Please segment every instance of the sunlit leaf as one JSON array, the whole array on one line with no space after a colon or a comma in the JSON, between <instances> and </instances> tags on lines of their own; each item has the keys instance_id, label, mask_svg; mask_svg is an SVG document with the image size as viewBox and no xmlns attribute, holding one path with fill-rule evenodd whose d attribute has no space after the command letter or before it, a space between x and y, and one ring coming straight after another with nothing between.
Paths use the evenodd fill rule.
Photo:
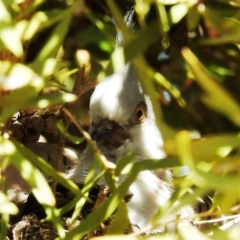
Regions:
<instances>
[{"instance_id":1,"label":"sunlit leaf","mask_svg":"<svg viewBox=\"0 0 240 240\"><path fill-rule=\"evenodd\" d=\"M78 195L78 194L83 196L84 197L79 190L79 189L72 181L68 180L67 180L51 166L44 160L36 155L31 151L27 148L25 147L21 144L16 141L17 140L12 139L12 140L16 146L19 152L33 164L39 168L45 173L49 176L54 179L62 185L74 193Z\"/></svg>"},{"instance_id":2,"label":"sunlit leaf","mask_svg":"<svg viewBox=\"0 0 240 240\"><path fill-rule=\"evenodd\" d=\"M62 121L59 121L57 125L59 130L60 130L63 135L70 141L76 144L79 144L85 140L84 138L78 137L68 133L65 128Z\"/></svg>"},{"instance_id":3,"label":"sunlit leaf","mask_svg":"<svg viewBox=\"0 0 240 240\"><path fill-rule=\"evenodd\" d=\"M194 237L194 239L197 240L208 240L212 239L208 237L199 231L198 231L196 227L195 227L190 224L189 224L186 226L179 227L179 232L183 239L186 240L192 240L193 235Z\"/></svg>"},{"instance_id":4,"label":"sunlit leaf","mask_svg":"<svg viewBox=\"0 0 240 240\"><path fill-rule=\"evenodd\" d=\"M171 7L170 11L171 19L174 24L178 23L186 14L188 10L187 4L183 3L178 3L180 4L177 4L172 7Z\"/></svg>"},{"instance_id":5,"label":"sunlit leaf","mask_svg":"<svg viewBox=\"0 0 240 240\"><path fill-rule=\"evenodd\" d=\"M17 35L16 29L10 24L7 24L3 22L0 22L1 26L0 31L0 37L1 41L10 52L12 52L15 56L20 57L23 55L23 49L21 41L21 37L18 33ZM11 39L11 41L8 40Z\"/></svg>"},{"instance_id":6,"label":"sunlit leaf","mask_svg":"<svg viewBox=\"0 0 240 240\"><path fill-rule=\"evenodd\" d=\"M27 107L35 107L40 109L45 108L47 108L54 105L62 104L72 102L76 100L76 96L74 94L62 92L56 92L51 94L39 95L35 97L35 98L28 102Z\"/></svg>"},{"instance_id":7,"label":"sunlit leaf","mask_svg":"<svg viewBox=\"0 0 240 240\"><path fill-rule=\"evenodd\" d=\"M31 187L34 194L37 198L40 203L45 205L46 206L54 206L55 204L55 199L49 186L46 180L43 176L41 172L30 162L28 160L21 152L19 148L9 140L1 138L1 143L0 141L1 147L2 157L8 159L8 161L16 167L21 174L24 179L30 186ZM7 146L6 151L4 147L2 146Z\"/></svg>"},{"instance_id":8,"label":"sunlit leaf","mask_svg":"<svg viewBox=\"0 0 240 240\"><path fill-rule=\"evenodd\" d=\"M105 200L98 208L94 210L93 214L89 215L85 220L81 222L79 226L78 226L66 235L67 238L75 240L84 235L95 228L102 222L112 215L124 197L133 181L134 181L138 174L141 169L140 167L136 165L134 171L129 175L126 178L120 186L111 192L111 194L108 199Z\"/></svg>"},{"instance_id":9,"label":"sunlit leaf","mask_svg":"<svg viewBox=\"0 0 240 240\"><path fill-rule=\"evenodd\" d=\"M208 136L203 137L205 138L191 140L189 144L191 145L191 154L193 158L195 163L202 161L207 161L212 162L217 161L221 161L233 159L239 157L240 152L235 152L237 153L232 156L231 155L232 152L240 148L240 142L239 144L240 139L238 134L226 134L228 135ZM174 156L177 156L179 153L176 148L174 141L170 140L168 141L167 141L164 148L167 154ZM180 143L182 140L182 138L180 138Z\"/></svg>"},{"instance_id":10,"label":"sunlit leaf","mask_svg":"<svg viewBox=\"0 0 240 240\"><path fill-rule=\"evenodd\" d=\"M1 191L0 194L0 213L3 214L11 214L13 215L18 213L18 209L15 204L10 201L9 200L6 195L4 195Z\"/></svg>"},{"instance_id":11,"label":"sunlit leaf","mask_svg":"<svg viewBox=\"0 0 240 240\"><path fill-rule=\"evenodd\" d=\"M3 121L15 113L20 107L24 107L27 102L31 99L36 96L38 92L43 88L44 81L29 68L21 64L12 64L6 61L0 61L0 92L1 90L0 99L0 105L3 109L1 115L1 120ZM5 106L9 106L6 109Z\"/></svg>"},{"instance_id":12,"label":"sunlit leaf","mask_svg":"<svg viewBox=\"0 0 240 240\"><path fill-rule=\"evenodd\" d=\"M136 1L135 10L138 14L139 19L140 23L142 26L145 25L145 20L146 16L150 9L150 6L149 1L145 0L138 0Z\"/></svg>"},{"instance_id":13,"label":"sunlit leaf","mask_svg":"<svg viewBox=\"0 0 240 240\"><path fill-rule=\"evenodd\" d=\"M7 23L11 22L12 18L11 20L11 16L7 9L7 7L5 5L4 1L1 1L0 4L0 21L9 22Z\"/></svg>"},{"instance_id":14,"label":"sunlit leaf","mask_svg":"<svg viewBox=\"0 0 240 240\"><path fill-rule=\"evenodd\" d=\"M46 60L51 58L55 58L58 51L66 34L68 30L68 27L71 21L72 17L72 13L70 12L66 12L65 19L59 23L52 33L48 40L35 60L32 65L32 68L36 70L36 72L37 72L43 75L48 75L49 71L48 70L48 74L46 74L47 64ZM54 70L55 69L52 69L52 74Z\"/></svg>"}]
</instances>

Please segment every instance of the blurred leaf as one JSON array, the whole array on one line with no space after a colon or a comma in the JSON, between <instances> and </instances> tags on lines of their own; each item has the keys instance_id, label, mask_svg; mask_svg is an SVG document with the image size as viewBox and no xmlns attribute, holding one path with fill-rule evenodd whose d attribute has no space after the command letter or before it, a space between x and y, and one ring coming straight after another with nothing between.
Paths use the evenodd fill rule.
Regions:
<instances>
[{"instance_id":1,"label":"blurred leaf","mask_svg":"<svg viewBox=\"0 0 240 240\"><path fill-rule=\"evenodd\" d=\"M127 207L126 203L123 201L121 201L120 204L119 204L115 214L114 213L114 218L109 228L108 227L107 235L120 234L124 233L125 230L129 227L130 223L129 223Z\"/></svg>"},{"instance_id":2,"label":"blurred leaf","mask_svg":"<svg viewBox=\"0 0 240 240\"><path fill-rule=\"evenodd\" d=\"M2 21L10 23L12 20L11 16L8 10L7 9L6 5L5 5L4 1L1 1L0 4L0 19L1 23Z\"/></svg>"},{"instance_id":3,"label":"blurred leaf","mask_svg":"<svg viewBox=\"0 0 240 240\"><path fill-rule=\"evenodd\" d=\"M226 8L225 9L219 8L213 8L206 5L205 4L205 9L203 12L203 17L206 22L209 29L209 31L213 31L213 33L217 35L214 36L218 37L222 35L226 35L231 34L238 32L240 27L238 19L239 19L239 8L231 8L226 6Z\"/></svg>"},{"instance_id":4,"label":"blurred leaf","mask_svg":"<svg viewBox=\"0 0 240 240\"><path fill-rule=\"evenodd\" d=\"M94 240L144 240L142 239L151 240L160 240L158 239L165 240L183 240L176 234L164 234L158 233L160 234L149 234L149 236L142 236L126 235L118 236L120 235L103 236L91 238Z\"/></svg>"},{"instance_id":5,"label":"blurred leaf","mask_svg":"<svg viewBox=\"0 0 240 240\"><path fill-rule=\"evenodd\" d=\"M233 193L240 190L239 182L240 180L240 176L237 174L226 174L223 176L216 175L209 171L205 171L199 168L195 168L193 172L191 173L190 173L189 177L197 186L206 188L216 189L214 190L229 192L227 193L233 192Z\"/></svg>"},{"instance_id":6,"label":"blurred leaf","mask_svg":"<svg viewBox=\"0 0 240 240\"><path fill-rule=\"evenodd\" d=\"M46 43L37 57L34 61L31 66L36 72L40 73L40 75L45 75L46 77L46 70L48 73L47 75L52 74L53 74L54 70L54 68L48 70L48 68L46 60L51 58L55 58L68 30L68 28L72 18L72 14L70 11L66 11L62 14L66 17L61 21L54 30Z\"/></svg>"},{"instance_id":7,"label":"blurred leaf","mask_svg":"<svg viewBox=\"0 0 240 240\"><path fill-rule=\"evenodd\" d=\"M180 234L184 240L192 240L192 239L194 235L194 240L208 240L212 239L208 237L204 234L197 230L198 229L190 224L186 225L188 226L183 226L179 227L179 230L178 228Z\"/></svg>"},{"instance_id":8,"label":"blurred leaf","mask_svg":"<svg viewBox=\"0 0 240 240\"><path fill-rule=\"evenodd\" d=\"M139 19L140 25L143 26L146 24L145 21L147 15L150 9L150 5L149 1L145 0L136 0L135 10L138 15L137 15Z\"/></svg>"},{"instance_id":9,"label":"blurred leaf","mask_svg":"<svg viewBox=\"0 0 240 240\"><path fill-rule=\"evenodd\" d=\"M131 184L135 179L139 171L139 169L134 169L137 171L133 171L132 174L127 177L124 181L116 190L112 191L110 197L103 202L95 211L84 220L74 229L71 232L67 233L66 238L68 239L77 240L82 236L83 236L94 229L98 226L105 220L113 214L113 213L116 209L128 190L128 189Z\"/></svg>"},{"instance_id":10,"label":"blurred leaf","mask_svg":"<svg viewBox=\"0 0 240 240\"><path fill-rule=\"evenodd\" d=\"M9 49L14 55L18 57L22 56L23 52L23 50L21 40L21 35L17 34L17 33L12 22L12 19L10 14L8 10L3 1L1 1L0 4L0 39L1 41L7 49ZM8 40L11 39L11 41Z\"/></svg>"},{"instance_id":11,"label":"blurred leaf","mask_svg":"<svg viewBox=\"0 0 240 240\"><path fill-rule=\"evenodd\" d=\"M240 106L236 100L223 88L219 85L195 56L189 48L185 48L181 51L185 60L189 66L196 79L198 83L205 92L202 98L202 100L206 105L225 116L235 123L238 126L240 126Z\"/></svg>"},{"instance_id":12,"label":"blurred leaf","mask_svg":"<svg viewBox=\"0 0 240 240\"><path fill-rule=\"evenodd\" d=\"M11 24L3 22L0 21L1 28L0 29L0 37L1 41L7 49L15 55L15 56L20 57L23 55L23 49L21 41L21 35L18 34L16 30ZM8 40L11 39L11 41Z\"/></svg>"},{"instance_id":13,"label":"blurred leaf","mask_svg":"<svg viewBox=\"0 0 240 240\"><path fill-rule=\"evenodd\" d=\"M189 30L192 31L196 29L199 24L200 18L200 16L197 6L194 5L192 6L188 9L187 16L187 25Z\"/></svg>"},{"instance_id":14,"label":"blurred leaf","mask_svg":"<svg viewBox=\"0 0 240 240\"><path fill-rule=\"evenodd\" d=\"M18 209L14 203L10 201L9 200L6 195L1 192L0 193L0 213L3 214L9 214L14 215L18 213Z\"/></svg>"},{"instance_id":15,"label":"blurred leaf","mask_svg":"<svg viewBox=\"0 0 240 240\"><path fill-rule=\"evenodd\" d=\"M42 204L46 207L54 206L55 204L55 199L51 190L46 180L43 176L41 172L35 167L33 165L30 161L21 153L24 152L26 148L24 147L18 147L21 145L14 143L7 139L0 138L0 153L2 157L6 159L18 169L24 179L28 183L37 199Z\"/></svg>"},{"instance_id":16,"label":"blurred leaf","mask_svg":"<svg viewBox=\"0 0 240 240\"><path fill-rule=\"evenodd\" d=\"M76 100L76 96L74 94L62 92L58 91L60 92L56 92L49 94L38 95L30 101L28 103L26 106L27 107L33 107L41 109L43 108L47 108L55 105L62 104L62 105L66 103L72 102Z\"/></svg>"},{"instance_id":17,"label":"blurred leaf","mask_svg":"<svg viewBox=\"0 0 240 240\"><path fill-rule=\"evenodd\" d=\"M204 138L191 140L189 144L191 145L191 154L193 158L195 163L202 161L214 162L217 161L231 161L238 158L240 153L239 151L232 155L230 154L235 150L240 148L240 138L238 134L225 134L227 135L209 136L205 136ZM166 152L166 154L173 156L178 156L179 152L178 153L176 145L172 140L168 140L165 144L164 148ZM184 141L183 140L181 135L179 142L180 142ZM189 134L190 136L190 133L186 133Z\"/></svg>"},{"instance_id":18,"label":"blurred leaf","mask_svg":"<svg viewBox=\"0 0 240 240\"><path fill-rule=\"evenodd\" d=\"M21 64L12 64L6 61L0 61L0 108L2 108L1 117L1 121L3 122L16 112L20 108L25 107L27 102L31 99L36 96L38 92L42 89L44 81L38 76L29 68Z\"/></svg>"},{"instance_id":19,"label":"blurred leaf","mask_svg":"<svg viewBox=\"0 0 240 240\"><path fill-rule=\"evenodd\" d=\"M49 19L46 13L42 12L38 11L40 12L37 12L31 17L29 21L25 20L19 21L16 26L19 29L21 29L22 35L22 39L25 41L27 41L34 37L35 34L42 28L43 28L43 25L48 23L49 21Z\"/></svg>"},{"instance_id":20,"label":"blurred leaf","mask_svg":"<svg viewBox=\"0 0 240 240\"><path fill-rule=\"evenodd\" d=\"M148 26L148 27L144 29L139 32L138 33L137 37L134 38L130 41L124 46L124 56L125 62L129 62L132 58L136 57L139 53L144 53L152 43L154 43L158 38L160 41L161 35L161 33L159 29L159 22L157 21L155 21Z\"/></svg>"},{"instance_id":21,"label":"blurred leaf","mask_svg":"<svg viewBox=\"0 0 240 240\"><path fill-rule=\"evenodd\" d=\"M67 180L51 166L44 160L39 157L23 145L17 142L16 140L12 139L12 141L16 147L19 153L20 153L28 160L29 164L33 164L40 169L49 176L68 189L77 195L84 197L78 187L72 181L68 180ZM0 153L1 155L1 151Z\"/></svg>"},{"instance_id":22,"label":"blurred leaf","mask_svg":"<svg viewBox=\"0 0 240 240\"><path fill-rule=\"evenodd\" d=\"M179 22L186 14L188 11L188 7L186 3L181 3L177 4L171 7L170 12L171 20L173 24L175 24Z\"/></svg>"}]
</instances>

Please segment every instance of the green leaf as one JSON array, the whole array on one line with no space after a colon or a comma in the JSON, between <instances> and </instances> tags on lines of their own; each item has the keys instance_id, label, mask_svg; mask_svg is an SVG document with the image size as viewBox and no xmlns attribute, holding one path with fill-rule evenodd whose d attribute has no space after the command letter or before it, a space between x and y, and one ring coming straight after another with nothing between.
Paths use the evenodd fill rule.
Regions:
<instances>
[{"instance_id":1,"label":"green leaf","mask_svg":"<svg viewBox=\"0 0 240 240\"><path fill-rule=\"evenodd\" d=\"M114 218L109 228L108 227L107 235L120 234L121 234L128 228L130 223L129 223L127 207L125 202L123 201L121 201L119 205L115 214L114 213Z\"/></svg>"},{"instance_id":2,"label":"green leaf","mask_svg":"<svg viewBox=\"0 0 240 240\"><path fill-rule=\"evenodd\" d=\"M239 134L219 134L217 135L207 135L200 139L192 139L190 145L191 143L191 152L195 161L196 162L200 162L200 161L208 159L209 162L223 160L228 156L231 155L231 152L238 148L240 139ZM167 155L176 156L178 155L177 149L175 144L173 140L170 140L165 143L164 149L167 154ZM191 137L191 135L190 131L186 133L190 135Z\"/></svg>"},{"instance_id":3,"label":"green leaf","mask_svg":"<svg viewBox=\"0 0 240 240\"><path fill-rule=\"evenodd\" d=\"M197 27L199 24L200 19L200 15L198 9L199 8L195 5L190 7L187 13L187 24L188 28L190 31L194 31Z\"/></svg>"},{"instance_id":4,"label":"green leaf","mask_svg":"<svg viewBox=\"0 0 240 240\"><path fill-rule=\"evenodd\" d=\"M239 174L225 174L224 176L220 176L215 174L211 172L207 172L199 168L195 168L193 172L190 173L189 177L197 186L202 187L215 189L219 191L224 191L229 193L231 192L235 193L235 192L240 190L239 184L240 178Z\"/></svg>"},{"instance_id":5,"label":"green leaf","mask_svg":"<svg viewBox=\"0 0 240 240\"><path fill-rule=\"evenodd\" d=\"M31 67L37 72L41 75L46 76L54 73L54 67L50 67L50 70L48 65L47 59L55 58L60 47L63 41L68 30L68 28L72 18L72 13L73 12L69 11L64 12L65 18L61 20L50 36L48 40L32 64Z\"/></svg>"},{"instance_id":6,"label":"green leaf","mask_svg":"<svg viewBox=\"0 0 240 240\"><path fill-rule=\"evenodd\" d=\"M7 8L4 3L4 1L1 1L0 4L0 22L6 22L10 23L12 20L11 16L8 10L7 9Z\"/></svg>"},{"instance_id":7,"label":"green leaf","mask_svg":"<svg viewBox=\"0 0 240 240\"><path fill-rule=\"evenodd\" d=\"M24 152L24 148L23 146L20 150L18 143L17 145L15 141L15 144L11 141L7 139L0 138L0 154L2 155L3 161L7 159L9 163L14 164L14 165L18 170L21 174L21 175L24 179L29 185L31 187L32 191L40 203L46 207L55 206L55 199L51 190L45 178L42 174L22 153L23 150Z\"/></svg>"},{"instance_id":8,"label":"green leaf","mask_svg":"<svg viewBox=\"0 0 240 240\"><path fill-rule=\"evenodd\" d=\"M68 133L67 132L65 126L64 126L62 121L60 119L57 124L58 128L63 135L70 141L76 144L79 144L85 140L86 139L82 138L72 135Z\"/></svg>"},{"instance_id":9,"label":"green leaf","mask_svg":"<svg viewBox=\"0 0 240 240\"><path fill-rule=\"evenodd\" d=\"M126 154L123 158L119 160L117 165L115 171L116 176L119 176L121 174L126 174L130 171L128 169L125 173L123 170L124 169L126 169L126 165L132 161L135 155L136 154L129 152L131 153Z\"/></svg>"},{"instance_id":10,"label":"green leaf","mask_svg":"<svg viewBox=\"0 0 240 240\"><path fill-rule=\"evenodd\" d=\"M16 147L18 151L19 152L29 161L37 167L46 174L58 182L63 186L65 187L77 195L79 195L83 197L85 197L81 192L77 186L72 182L73 181L67 180L50 165L44 160L43 159L39 157L23 145L16 141L17 140L12 139L12 141ZM0 153L1 155L1 151Z\"/></svg>"},{"instance_id":11,"label":"green leaf","mask_svg":"<svg viewBox=\"0 0 240 240\"><path fill-rule=\"evenodd\" d=\"M182 226L178 228L179 232L182 237L182 239L187 240L192 240L194 235L194 240L209 240L211 239L199 231L198 230L198 229L190 224L186 225L188 226Z\"/></svg>"},{"instance_id":12,"label":"green leaf","mask_svg":"<svg viewBox=\"0 0 240 240\"><path fill-rule=\"evenodd\" d=\"M18 109L25 107L27 102L31 99L36 96L38 92L42 89L44 83L43 79L38 76L29 68L21 64L12 64L6 61L0 61L0 92L1 90L0 99L0 108L2 108L2 112L1 114L0 121L4 122L8 118L12 116Z\"/></svg>"},{"instance_id":13,"label":"green leaf","mask_svg":"<svg viewBox=\"0 0 240 240\"><path fill-rule=\"evenodd\" d=\"M0 29L0 37L1 41L7 49L15 55L15 56L20 57L23 55L23 49L21 41L21 37L16 30L11 24L3 22L0 21L1 28ZM11 39L11 41L8 40Z\"/></svg>"},{"instance_id":14,"label":"green leaf","mask_svg":"<svg viewBox=\"0 0 240 240\"><path fill-rule=\"evenodd\" d=\"M94 210L86 219L81 222L79 226L78 226L66 235L67 240L68 239L77 240L94 229L108 218L110 217L119 205L122 200L127 192L130 186L137 176L140 170L139 166L136 165L134 169L131 174L130 173L119 187L112 191L110 197L103 202L100 206L100 207Z\"/></svg>"},{"instance_id":15,"label":"green leaf","mask_svg":"<svg viewBox=\"0 0 240 240\"><path fill-rule=\"evenodd\" d=\"M10 201L9 200L6 195L1 192L0 193L0 213L3 214L9 214L14 215L18 213L18 209L14 203Z\"/></svg>"},{"instance_id":16,"label":"green leaf","mask_svg":"<svg viewBox=\"0 0 240 240\"><path fill-rule=\"evenodd\" d=\"M204 90L204 94L202 100L205 104L214 110L222 114L229 119L238 126L240 126L240 106L237 101L233 98L227 90L220 86L196 57L189 48L185 48L181 51L185 60L189 66L199 85Z\"/></svg>"},{"instance_id":17,"label":"green leaf","mask_svg":"<svg viewBox=\"0 0 240 240\"><path fill-rule=\"evenodd\" d=\"M181 3L177 4L171 7L170 12L171 19L173 24L175 24L179 22L186 14L188 11L188 7L186 3Z\"/></svg>"},{"instance_id":18,"label":"green leaf","mask_svg":"<svg viewBox=\"0 0 240 240\"><path fill-rule=\"evenodd\" d=\"M70 93L60 92L53 92L55 93L39 95L34 98L30 101L28 103L26 106L26 107L30 107L43 108L47 108L54 105L63 104L75 101L76 99L76 95Z\"/></svg>"}]
</instances>

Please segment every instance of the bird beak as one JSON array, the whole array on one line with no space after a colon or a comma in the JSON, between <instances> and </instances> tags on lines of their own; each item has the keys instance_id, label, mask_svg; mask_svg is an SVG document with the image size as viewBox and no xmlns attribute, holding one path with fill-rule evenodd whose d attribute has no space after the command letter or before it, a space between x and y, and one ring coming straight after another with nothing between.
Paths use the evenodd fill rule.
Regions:
<instances>
[{"instance_id":1,"label":"bird beak","mask_svg":"<svg viewBox=\"0 0 240 240\"><path fill-rule=\"evenodd\" d=\"M124 128L114 121L106 120L107 119L100 121L97 125L93 124L92 125L92 130L91 135L92 139L96 141L99 145L100 144L109 149L115 149L121 146L125 141L125 140L129 139L129 136L124 129Z\"/></svg>"}]
</instances>

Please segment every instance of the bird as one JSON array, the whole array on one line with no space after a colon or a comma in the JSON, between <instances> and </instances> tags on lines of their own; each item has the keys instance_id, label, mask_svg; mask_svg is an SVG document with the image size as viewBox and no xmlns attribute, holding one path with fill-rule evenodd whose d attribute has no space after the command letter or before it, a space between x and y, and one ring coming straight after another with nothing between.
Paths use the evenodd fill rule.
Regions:
<instances>
[{"instance_id":1,"label":"bird","mask_svg":"<svg viewBox=\"0 0 240 240\"><path fill-rule=\"evenodd\" d=\"M146 159L162 159L165 155L163 149L163 138L155 122L155 117L150 99L144 92L139 81L135 68L132 64L127 64L123 71L113 74L102 81L96 88L91 97L90 104L90 115L92 120L89 133L106 159L116 164L122 158L129 152L134 152L135 154L133 161L140 161ZM147 224L157 211L170 197L172 191L170 187L171 174L169 169L159 169L157 174L148 170L140 172L136 179L131 185L129 190L133 195L128 204L129 217L131 224L137 226L141 229ZM77 165L70 174L69 178L76 179L84 181L93 162L93 154L89 146L80 158ZM97 183L102 184L106 184L103 178Z\"/></svg>"},{"instance_id":2,"label":"bird","mask_svg":"<svg viewBox=\"0 0 240 240\"><path fill-rule=\"evenodd\" d=\"M163 137L156 124L156 118L153 109L152 103L148 95L146 95L141 85L136 69L132 63L127 63L124 69L109 76L99 83L92 95L90 101L89 113L91 118L91 123L89 133L101 152L107 160L116 164L129 152L134 152L135 156L132 161L136 162L147 159L156 159L160 160L165 157L163 146L164 142ZM129 190L132 194L132 198L127 204L129 219L132 226L136 226L137 229L144 229L152 218L157 212L168 200L172 196L171 181L171 171L168 169L157 169L156 171L144 170L139 173L136 179L131 185ZM91 149L89 146L80 158L76 168L73 169L69 176L70 179L76 179L84 181L92 165L94 157ZM125 17L126 25L132 30L134 24L132 20L134 12L129 10ZM121 33L117 36L117 45L123 44L124 40ZM98 182L100 184L107 184L102 177ZM192 216L191 208L189 212ZM99 172L95 169L96 174Z\"/></svg>"}]
</instances>

